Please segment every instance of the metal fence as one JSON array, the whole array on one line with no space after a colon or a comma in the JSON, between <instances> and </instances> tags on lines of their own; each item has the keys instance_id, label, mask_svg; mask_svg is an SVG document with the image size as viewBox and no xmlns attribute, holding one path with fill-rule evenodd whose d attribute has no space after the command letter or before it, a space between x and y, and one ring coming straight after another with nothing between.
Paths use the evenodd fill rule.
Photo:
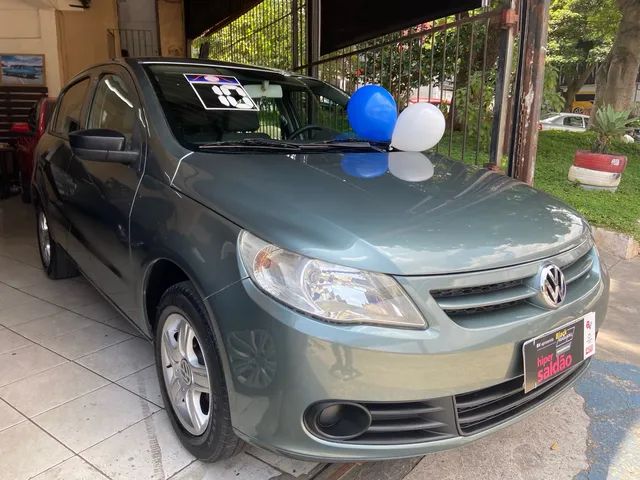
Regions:
<instances>
[{"instance_id":1,"label":"metal fence","mask_svg":"<svg viewBox=\"0 0 640 480\"><path fill-rule=\"evenodd\" d=\"M307 23L306 18L306 0L265 0L237 19L212 34L194 41L192 47L194 56L204 41L209 43L209 57L220 60L266 66L288 70L294 70L303 63L306 56Z\"/></svg>"},{"instance_id":2,"label":"metal fence","mask_svg":"<svg viewBox=\"0 0 640 480\"><path fill-rule=\"evenodd\" d=\"M504 2L496 1L496 6L482 8L420 24L333 52L309 63L307 52L308 27L306 20L308 0L264 0L254 8L221 29L194 41L192 54L196 55L202 43L208 43L208 57L214 59L269 66L314 75L348 92L368 83L381 84L394 95L400 110L414 102L430 102L440 107L447 120L447 130L436 150L467 162L482 164L490 161L490 147L497 90L509 89L510 71L508 62L499 62L501 33L504 26L503 18ZM508 139L499 138L500 143L506 143ZM496 164L502 158L493 158ZM501 111L503 117L509 113Z\"/></svg>"},{"instance_id":3,"label":"metal fence","mask_svg":"<svg viewBox=\"0 0 640 480\"><path fill-rule=\"evenodd\" d=\"M108 29L108 35L109 51L111 58L123 56L137 57L158 56L159 54L157 42L153 31L141 29Z\"/></svg>"}]
</instances>

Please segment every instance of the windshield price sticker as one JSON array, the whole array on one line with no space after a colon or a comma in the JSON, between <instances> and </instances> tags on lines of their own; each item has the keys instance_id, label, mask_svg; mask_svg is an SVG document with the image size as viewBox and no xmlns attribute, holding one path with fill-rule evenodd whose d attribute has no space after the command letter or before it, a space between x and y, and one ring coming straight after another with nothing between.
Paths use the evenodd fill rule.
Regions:
<instances>
[{"instance_id":1,"label":"windshield price sticker","mask_svg":"<svg viewBox=\"0 0 640 480\"><path fill-rule=\"evenodd\" d=\"M233 76L194 74L184 74L184 76L193 89L205 110L229 110L236 111L240 110L251 111L258 111L258 108L249 95L237 79Z\"/></svg>"},{"instance_id":2,"label":"windshield price sticker","mask_svg":"<svg viewBox=\"0 0 640 480\"><path fill-rule=\"evenodd\" d=\"M591 312L580 319L569 324L525 342L522 348L523 354L525 379L524 386L526 393L540 386L567 371L595 353L595 312Z\"/></svg>"}]
</instances>

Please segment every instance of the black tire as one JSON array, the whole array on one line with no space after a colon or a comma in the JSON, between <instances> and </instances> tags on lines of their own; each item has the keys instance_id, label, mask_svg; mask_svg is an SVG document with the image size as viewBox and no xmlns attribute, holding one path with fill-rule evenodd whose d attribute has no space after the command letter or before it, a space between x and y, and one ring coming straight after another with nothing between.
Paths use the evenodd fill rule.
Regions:
<instances>
[{"instance_id":1,"label":"black tire","mask_svg":"<svg viewBox=\"0 0 640 480\"><path fill-rule=\"evenodd\" d=\"M47 228L49 240L49 258L46 258L45 250L43 246L43 233L41 227L41 216L44 216L46 222L48 227L48 221L46 221L46 214L40 205L36 209L36 227L38 244L38 248L43 268L49 278L55 280L76 277L79 273L75 264L64 250L55 241L51 233Z\"/></svg>"},{"instance_id":2,"label":"black tire","mask_svg":"<svg viewBox=\"0 0 640 480\"><path fill-rule=\"evenodd\" d=\"M190 282L181 282L169 288L162 296L157 309L157 317L154 346L157 372L161 389L163 400L174 430L185 448L198 459L207 462L214 462L234 456L242 451L244 444L234 433L231 422L230 410L224 374L215 340L211 329L207 312L199 295ZM186 318L196 334L209 374L210 383L209 422L202 435L195 436L185 429L173 408L165 380L161 340L164 324L172 313L177 313Z\"/></svg>"}]
</instances>

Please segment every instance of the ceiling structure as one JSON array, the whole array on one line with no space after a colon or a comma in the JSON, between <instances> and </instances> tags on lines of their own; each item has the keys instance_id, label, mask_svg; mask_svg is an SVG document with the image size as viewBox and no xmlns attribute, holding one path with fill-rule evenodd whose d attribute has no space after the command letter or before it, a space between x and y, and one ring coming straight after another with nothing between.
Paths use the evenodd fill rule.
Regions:
<instances>
[{"instance_id":1,"label":"ceiling structure","mask_svg":"<svg viewBox=\"0 0 640 480\"><path fill-rule=\"evenodd\" d=\"M320 49L322 54L404 28L438 18L480 7L484 0L443 0L436 2L409 0L395 0L391 3L387 0L320 0L321 7L320 34ZM185 16L185 30L187 38L195 38L206 32L218 30L243 14L262 1L260 0L217 0L213 2L209 0L184 0Z\"/></svg>"}]
</instances>

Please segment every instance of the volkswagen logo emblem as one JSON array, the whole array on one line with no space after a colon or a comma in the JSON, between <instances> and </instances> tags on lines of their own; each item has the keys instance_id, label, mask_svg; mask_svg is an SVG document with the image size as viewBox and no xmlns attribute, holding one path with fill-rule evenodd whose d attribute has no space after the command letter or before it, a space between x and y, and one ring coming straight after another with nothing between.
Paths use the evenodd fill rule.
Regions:
<instances>
[{"instance_id":1,"label":"volkswagen logo emblem","mask_svg":"<svg viewBox=\"0 0 640 480\"><path fill-rule=\"evenodd\" d=\"M178 366L178 373L183 383L187 386L191 384L192 380L192 376L191 367L186 359L183 358Z\"/></svg>"},{"instance_id":2,"label":"volkswagen logo emblem","mask_svg":"<svg viewBox=\"0 0 640 480\"><path fill-rule=\"evenodd\" d=\"M549 264L542 267L539 276L539 288L543 301L548 307L555 308L561 305L565 298L567 289L564 275L561 269L557 266L553 264Z\"/></svg>"}]
</instances>

